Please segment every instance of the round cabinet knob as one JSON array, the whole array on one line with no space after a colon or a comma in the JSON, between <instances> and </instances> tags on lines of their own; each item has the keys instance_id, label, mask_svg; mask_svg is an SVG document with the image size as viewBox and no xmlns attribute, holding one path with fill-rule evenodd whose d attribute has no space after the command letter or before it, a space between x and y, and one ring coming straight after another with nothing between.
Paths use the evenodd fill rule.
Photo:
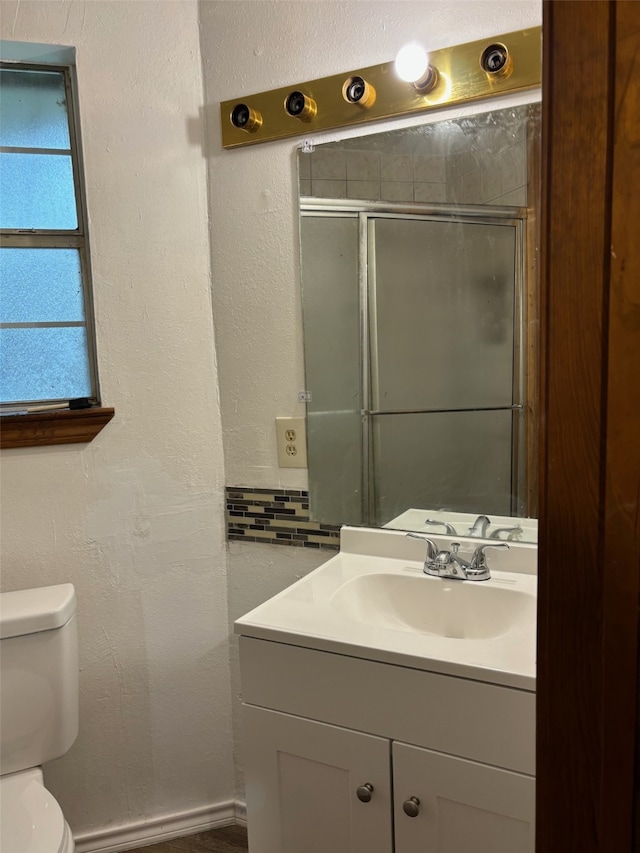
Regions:
<instances>
[{"instance_id":1,"label":"round cabinet knob","mask_svg":"<svg viewBox=\"0 0 640 853\"><path fill-rule=\"evenodd\" d=\"M417 797L412 797L403 802L403 810L406 815L413 818L418 816L420 809L420 801Z\"/></svg>"},{"instance_id":2,"label":"round cabinet knob","mask_svg":"<svg viewBox=\"0 0 640 853\"><path fill-rule=\"evenodd\" d=\"M372 793L374 789L370 783L365 783L357 788L356 792L358 799L362 802L367 802L371 801L372 797Z\"/></svg>"}]
</instances>

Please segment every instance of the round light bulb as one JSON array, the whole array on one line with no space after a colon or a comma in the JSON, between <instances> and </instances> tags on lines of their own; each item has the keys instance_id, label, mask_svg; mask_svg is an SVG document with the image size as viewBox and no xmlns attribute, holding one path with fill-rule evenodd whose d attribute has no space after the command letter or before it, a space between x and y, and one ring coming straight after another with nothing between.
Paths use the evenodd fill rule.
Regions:
<instances>
[{"instance_id":1,"label":"round light bulb","mask_svg":"<svg viewBox=\"0 0 640 853\"><path fill-rule=\"evenodd\" d=\"M396 72L401 79L407 82L413 83L422 79L425 75L429 67L429 59L427 54L423 47L417 43L410 43L401 48L397 55L395 62L395 66Z\"/></svg>"}]
</instances>

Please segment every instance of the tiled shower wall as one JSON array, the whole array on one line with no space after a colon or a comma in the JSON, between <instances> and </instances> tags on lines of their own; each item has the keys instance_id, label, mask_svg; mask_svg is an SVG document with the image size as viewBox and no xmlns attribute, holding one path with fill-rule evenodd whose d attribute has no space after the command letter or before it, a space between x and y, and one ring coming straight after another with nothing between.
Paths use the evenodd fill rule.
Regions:
<instances>
[{"instance_id":1,"label":"tiled shower wall","mask_svg":"<svg viewBox=\"0 0 640 853\"><path fill-rule=\"evenodd\" d=\"M397 154L364 150L343 150L332 148L319 148L309 155L299 155L301 195L328 198L380 200L394 202L446 202L446 165L443 157L426 157L410 154Z\"/></svg>"},{"instance_id":2,"label":"tiled shower wall","mask_svg":"<svg viewBox=\"0 0 640 853\"><path fill-rule=\"evenodd\" d=\"M339 527L321 524L309 519L309 496L306 490L226 487L226 502L227 536L229 541L258 542L309 548L339 550Z\"/></svg>"},{"instance_id":3,"label":"tiled shower wall","mask_svg":"<svg viewBox=\"0 0 640 853\"><path fill-rule=\"evenodd\" d=\"M483 142L484 127L478 131L470 146L468 137L458 149L447 140L438 152L438 139L430 139L430 155L340 147L335 143L319 147L309 154L299 153L300 194L317 198L360 199L394 202L447 203L462 205L485 204L526 206L527 169L525 133L509 133L506 129L496 145L496 130L491 127L492 137Z\"/></svg>"}]
</instances>

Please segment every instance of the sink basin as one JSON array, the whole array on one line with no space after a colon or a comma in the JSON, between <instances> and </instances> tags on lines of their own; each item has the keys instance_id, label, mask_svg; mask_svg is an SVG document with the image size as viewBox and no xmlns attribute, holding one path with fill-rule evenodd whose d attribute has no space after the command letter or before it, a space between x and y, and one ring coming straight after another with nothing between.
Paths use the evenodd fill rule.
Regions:
<instances>
[{"instance_id":1,"label":"sink basin","mask_svg":"<svg viewBox=\"0 0 640 853\"><path fill-rule=\"evenodd\" d=\"M459 640L480 640L495 639L518 629L526 622L536 618L536 597L528 593L496 582L450 581L423 575L406 575L394 573L378 573L358 576L348 581L335 592L330 604L344 615L357 621L382 627Z\"/></svg>"},{"instance_id":2,"label":"sink basin","mask_svg":"<svg viewBox=\"0 0 640 853\"><path fill-rule=\"evenodd\" d=\"M510 549L489 552L491 579L484 581L461 581L429 577L423 573L425 544L398 531L342 527L341 552L235 622L235 631L245 639L259 639L470 679L531 691L535 691L536 619L537 579L535 573L536 545L513 543ZM469 559L478 541L462 541L463 558ZM431 536L439 548L450 547L450 537Z\"/></svg>"}]
</instances>

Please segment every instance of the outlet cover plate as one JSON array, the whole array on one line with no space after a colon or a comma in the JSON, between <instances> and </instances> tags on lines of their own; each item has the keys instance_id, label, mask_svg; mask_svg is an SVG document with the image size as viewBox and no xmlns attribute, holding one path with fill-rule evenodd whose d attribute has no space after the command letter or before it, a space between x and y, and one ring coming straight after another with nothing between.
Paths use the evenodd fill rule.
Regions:
<instances>
[{"instance_id":1,"label":"outlet cover plate","mask_svg":"<svg viewBox=\"0 0 640 853\"><path fill-rule=\"evenodd\" d=\"M276 417L276 431L278 458L279 467L300 468L307 468L306 429L306 417Z\"/></svg>"}]
</instances>

